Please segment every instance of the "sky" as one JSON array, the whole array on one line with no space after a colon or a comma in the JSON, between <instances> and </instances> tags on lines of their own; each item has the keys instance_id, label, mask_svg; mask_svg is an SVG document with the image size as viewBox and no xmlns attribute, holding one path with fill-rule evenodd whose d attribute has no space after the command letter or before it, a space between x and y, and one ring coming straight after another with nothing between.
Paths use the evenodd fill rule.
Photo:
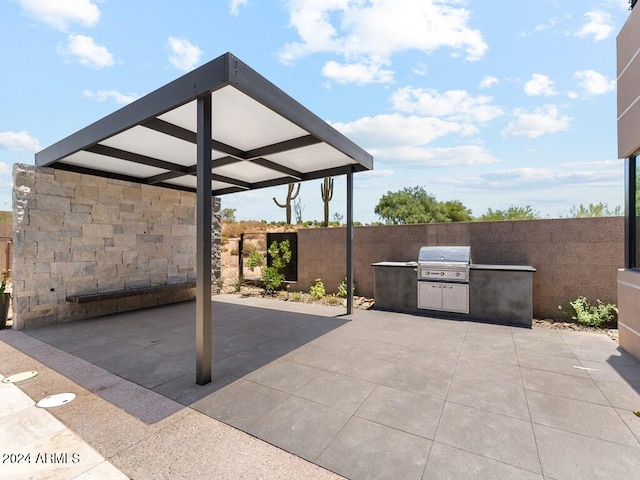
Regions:
<instances>
[{"instance_id":1,"label":"sky","mask_svg":"<svg viewBox=\"0 0 640 480\"><path fill-rule=\"evenodd\" d=\"M228 51L233 54L374 156L374 171L354 174L354 220L364 223L379 221L373 210L383 194L419 185L440 201L459 200L478 217L488 210L529 205L544 218L568 217L572 206L603 202L612 208L623 205L623 160L617 159L615 38L629 15L628 0L537 0L533 2L470 0L140 0L0 0L0 210L11 210L12 164L34 164L34 153ZM282 221L286 214L271 199L284 200L288 187L281 186L223 196L222 208L233 208L238 220ZM298 197L304 220L322 220L321 179L303 183ZM346 184L344 177L336 177L330 215L345 218Z\"/></svg>"}]
</instances>

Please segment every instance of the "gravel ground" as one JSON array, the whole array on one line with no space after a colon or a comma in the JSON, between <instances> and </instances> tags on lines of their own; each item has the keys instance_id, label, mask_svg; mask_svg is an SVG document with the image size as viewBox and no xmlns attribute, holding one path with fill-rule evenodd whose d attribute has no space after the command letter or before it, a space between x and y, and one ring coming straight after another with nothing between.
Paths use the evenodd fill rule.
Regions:
<instances>
[{"instance_id":1,"label":"gravel ground","mask_svg":"<svg viewBox=\"0 0 640 480\"><path fill-rule=\"evenodd\" d=\"M605 334L617 342L618 340L618 330L617 329L598 328L586 326L573 322L560 321L551 319L533 319L533 328L543 328L560 329L578 331L582 331Z\"/></svg>"}]
</instances>

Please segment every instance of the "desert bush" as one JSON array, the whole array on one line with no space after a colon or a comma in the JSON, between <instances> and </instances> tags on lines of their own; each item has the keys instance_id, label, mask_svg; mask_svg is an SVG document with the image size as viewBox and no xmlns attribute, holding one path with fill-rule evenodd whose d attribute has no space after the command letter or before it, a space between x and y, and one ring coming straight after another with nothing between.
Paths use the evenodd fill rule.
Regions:
<instances>
[{"instance_id":1,"label":"desert bush","mask_svg":"<svg viewBox=\"0 0 640 480\"><path fill-rule=\"evenodd\" d=\"M572 319L583 325L597 327L617 327L618 307L614 304L606 304L597 299L595 305L590 304L586 297L580 295L576 300L569 302L572 313Z\"/></svg>"},{"instance_id":2,"label":"desert bush","mask_svg":"<svg viewBox=\"0 0 640 480\"><path fill-rule=\"evenodd\" d=\"M272 292L280 287L286 276L280 272L288 265L291 260L292 253L290 249L290 244L288 240L280 242L272 242L267 252L271 261L271 265L262 269L262 278L265 288L268 292Z\"/></svg>"},{"instance_id":3,"label":"desert bush","mask_svg":"<svg viewBox=\"0 0 640 480\"><path fill-rule=\"evenodd\" d=\"M232 283L233 290L237 293L241 293L240 292L244 283L244 279L242 275L239 275Z\"/></svg>"},{"instance_id":4,"label":"desert bush","mask_svg":"<svg viewBox=\"0 0 640 480\"><path fill-rule=\"evenodd\" d=\"M257 250L254 250L249 253L247 260L247 266L249 270L253 272L255 268L262 268L264 264L264 257L262 253Z\"/></svg>"},{"instance_id":5,"label":"desert bush","mask_svg":"<svg viewBox=\"0 0 640 480\"><path fill-rule=\"evenodd\" d=\"M346 298L347 294L347 280L345 276L345 279L339 284L338 289L337 296L342 298ZM356 293L356 290L355 281L353 284L353 295L357 294Z\"/></svg>"},{"instance_id":6,"label":"desert bush","mask_svg":"<svg viewBox=\"0 0 640 480\"><path fill-rule=\"evenodd\" d=\"M327 305L342 305L343 301L342 299L335 295L328 295L330 296L326 296L324 300Z\"/></svg>"},{"instance_id":7,"label":"desert bush","mask_svg":"<svg viewBox=\"0 0 640 480\"><path fill-rule=\"evenodd\" d=\"M309 293L312 298L317 300L322 299L325 295L326 294L325 287L321 279L320 278L313 280L315 281L314 285L311 286L310 289Z\"/></svg>"},{"instance_id":8,"label":"desert bush","mask_svg":"<svg viewBox=\"0 0 640 480\"><path fill-rule=\"evenodd\" d=\"M301 302L302 301L304 297L302 292L292 292L289 297L290 301L299 302Z\"/></svg>"}]
</instances>

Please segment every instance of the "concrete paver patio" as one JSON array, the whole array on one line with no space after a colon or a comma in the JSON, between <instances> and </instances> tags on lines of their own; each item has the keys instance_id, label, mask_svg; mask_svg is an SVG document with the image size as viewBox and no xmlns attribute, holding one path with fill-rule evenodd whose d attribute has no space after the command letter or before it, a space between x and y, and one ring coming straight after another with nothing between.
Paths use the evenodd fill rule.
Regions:
<instances>
[{"instance_id":1,"label":"concrete paver patio","mask_svg":"<svg viewBox=\"0 0 640 480\"><path fill-rule=\"evenodd\" d=\"M317 465L312 465L274 448L267 456L274 460L264 478L334 477L328 470L351 479L461 479L640 479L640 419L632 413L640 407L640 364L623 352L606 335L536 328L530 329L438 319L379 311L358 311L345 317L341 308L221 295L213 303L213 383L203 386L195 385L194 304L189 303L16 332L0 330L0 346L11 346L23 353L21 362L3 359L0 373L7 376L35 361L64 376L68 390L80 392L78 401L50 411L111 463L131 478L255 478L250 456L258 454L259 445L228 451L240 456L233 465L221 465L202 444L222 446L226 438L241 442L258 441L226 426L227 424ZM52 384L39 377L17 385L33 399L51 393ZM96 398L100 406L88 407L90 398Z\"/></svg>"}]
</instances>

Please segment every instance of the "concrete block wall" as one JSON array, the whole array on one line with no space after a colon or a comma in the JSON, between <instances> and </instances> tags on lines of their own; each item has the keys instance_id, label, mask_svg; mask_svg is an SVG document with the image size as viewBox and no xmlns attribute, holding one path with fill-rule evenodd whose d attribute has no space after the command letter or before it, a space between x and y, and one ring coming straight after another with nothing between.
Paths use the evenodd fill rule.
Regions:
<instances>
[{"instance_id":1,"label":"concrete block wall","mask_svg":"<svg viewBox=\"0 0 640 480\"><path fill-rule=\"evenodd\" d=\"M13 318L15 328L68 321L122 311L193 299L196 290L191 287L177 287L169 293L144 295L78 305L65 302L68 296L126 290L145 287L186 284L195 280L196 256L195 194L187 192L27 165L15 164L13 172L14 180L13 201L14 205ZM220 278L220 216L215 214L213 223L214 247L212 251L213 277ZM214 199L214 212L219 212L220 199Z\"/></svg>"},{"instance_id":2,"label":"concrete block wall","mask_svg":"<svg viewBox=\"0 0 640 480\"><path fill-rule=\"evenodd\" d=\"M416 261L421 245L471 245L472 259L475 264L510 264L531 265L535 267L533 291L534 315L539 318L561 318L558 306L583 295L593 302L597 299L606 302L616 303L616 286L617 270L624 265L624 221L622 217L595 218L548 219L524 221L478 222L359 227L354 228L354 277L357 295L373 297L373 263L383 261ZM321 229L304 229L298 231L298 284L292 288L307 291L316 278L321 278L328 292L336 292L338 284L344 279L346 270L346 228L325 228Z\"/></svg>"}]
</instances>

